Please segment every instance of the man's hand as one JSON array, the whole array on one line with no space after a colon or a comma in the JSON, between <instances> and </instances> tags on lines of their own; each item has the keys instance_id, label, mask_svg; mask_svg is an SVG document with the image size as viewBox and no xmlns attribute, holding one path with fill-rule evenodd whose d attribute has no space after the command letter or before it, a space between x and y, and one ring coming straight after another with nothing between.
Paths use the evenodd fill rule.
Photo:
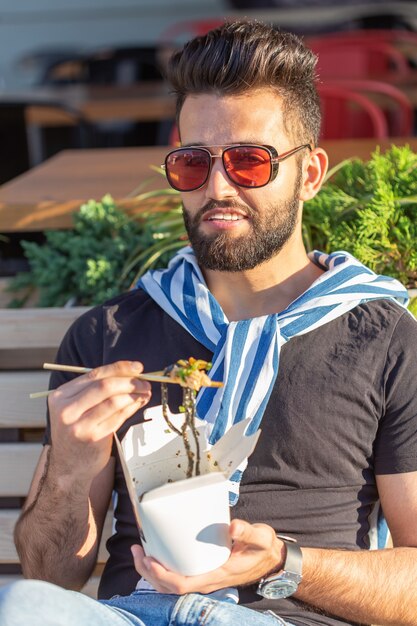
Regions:
<instances>
[{"instance_id":1,"label":"man's hand","mask_svg":"<svg viewBox=\"0 0 417 626\"><path fill-rule=\"evenodd\" d=\"M234 519L230 525L230 535L233 543L230 557L224 565L208 573L196 576L183 576L168 570L152 558L145 556L142 548L138 545L131 546L136 570L144 578L159 592L179 594L181 595L194 592L205 593L210 593L218 589L243 585L254 583L274 569L279 569L285 558L285 547L282 541L276 537L275 532L271 527L265 524L250 524L242 520Z\"/></svg>"},{"instance_id":2,"label":"man's hand","mask_svg":"<svg viewBox=\"0 0 417 626\"><path fill-rule=\"evenodd\" d=\"M97 368L62 385L48 396L50 415L52 444L44 448L26 500L25 509L16 526L15 538L25 577L43 579L70 589L81 589L92 572L96 559L98 544L114 483L114 461L111 457L113 435L124 422L148 402L151 396L151 389L149 383L136 378L143 370L143 364L134 362L121 361Z\"/></svg>"},{"instance_id":3,"label":"man's hand","mask_svg":"<svg viewBox=\"0 0 417 626\"><path fill-rule=\"evenodd\" d=\"M58 470L61 476L76 474L80 477L93 478L105 467L110 458L113 435L123 423L151 399L151 384L136 377L143 371L143 366L140 362L120 361L112 364L96 368L90 372L62 385L48 397L51 423L51 433L53 444L51 450L51 462Z\"/></svg>"}]
</instances>

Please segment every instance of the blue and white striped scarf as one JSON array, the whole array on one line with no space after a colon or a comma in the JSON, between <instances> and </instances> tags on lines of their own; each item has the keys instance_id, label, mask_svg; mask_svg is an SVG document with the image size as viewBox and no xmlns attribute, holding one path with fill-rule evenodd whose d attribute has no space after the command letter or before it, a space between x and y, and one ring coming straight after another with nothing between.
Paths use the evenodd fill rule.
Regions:
<instances>
[{"instance_id":1,"label":"blue and white striped scarf","mask_svg":"<svg viewBox=\"0 0 417 626\"><path fill-rule=\"evenodd\" d=\"M327 270L303 293L282 312L245 320L229 322L219 304L208 289L191 247L185 247L174 256L167 269L150 271L143 276L138 283L161 307L168 314L180 324L197 340L213 352L212 367L209 377L225 382L223 388L202 388L197 397L197 414L208 422L210 430L210 443L214 444L233 424L250 416L251 422L246 434L254 433L259 426L278 374L280 350L283 344L292 338L309 332L331 321L365 301L384 298L395 300L401 305L406 306L408 301L407 291L397 280L376 274L346 252L335 252L329 255L315 251L309 256L315 263ZM246 463L231 478L231 505L235 504L238 498L239 483Z\"/></svg>"}]
</instances>

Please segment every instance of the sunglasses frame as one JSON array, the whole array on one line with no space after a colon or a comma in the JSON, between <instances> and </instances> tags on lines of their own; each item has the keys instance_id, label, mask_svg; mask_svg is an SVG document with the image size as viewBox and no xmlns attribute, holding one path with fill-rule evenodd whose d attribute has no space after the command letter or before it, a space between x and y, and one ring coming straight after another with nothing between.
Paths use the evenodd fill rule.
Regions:
<instances>
[{"instance_id":1,"label":"sunglasses frame","mask_svg":"<svg viewBox=\"0 0 417 626\"><path fill-rule=\"evenodd\" d=\"M251 189L258 189L264 187L275 179L279 170L279 163L301 150L307 148L312 152L312 147L309 143L298 146L280 155L274 147L269 145L253 144L244 144L218 145L204 146L194 145L173 149L166 155L164 163L160 167L165 171L168 182L173 189L182 193L186 193L199 190L207 183L211 173L214 158L221 158L224 170L229 180L235 185L239 187ZM227 151L234 148L262 148L268 152L270 159L270 175L268 180L261 185L246 185L238 183L231 178L225 165L224 156ZM172 154L179 152L184 152L188 150L200 150L209 156L209 165L206 177L203 183L195 188L184 190L179 188L171 182L167 165L168 160ZM213 154L210 150L216 148L221 148L221 154Z\"/></svg>"}]
</instances>

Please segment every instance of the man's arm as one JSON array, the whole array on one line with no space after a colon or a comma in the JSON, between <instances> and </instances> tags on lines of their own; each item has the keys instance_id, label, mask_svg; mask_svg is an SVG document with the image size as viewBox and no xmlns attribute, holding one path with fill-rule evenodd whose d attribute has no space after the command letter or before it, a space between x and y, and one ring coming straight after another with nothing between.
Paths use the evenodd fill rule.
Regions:
<instances>
[{"instance_id":1,"label":"man's arm","mask_svg":"<svg viewBox=\"0 0 417 626\"><path fill-rule=\"evenodd\" d=\"M394 549L353 552L326 550L304 549L303 582L297 595L300 599L340 616L359 622L398 626L414 626L417 622L417 471L403 474L378 476L377 481L382 507L392 534Z\"/></svg>"},{"instance_id":2,"label":"man's arm","mask_svg":"<svg viewBox=\"0 0 417 626\"><path fill-rule=\"evenodd\" d=\"M303 548L303 579L295 596L305 602L346 619L363 623L377 623L383 626L416 626L417 619L417 471L404 474L381 476L377 478L379 492L384 512L393 534L394 549L352 551ZM284 558L283 542L276 538L273 528L263 524L249 524L241 520L233 520L230 527L233 547L231 556L225 565L207 574L193 577L184 577L167 570L153 559L144 556L143 551L138 545L133 548L136 569L159 591L183 594L193 592L209 593L220 588L243 585L255 582L272 570L278 569Z\"/></svg>"},{"instance_id":3,"label":"man's arm","mask_svg":"<svg viewBox=\"0 0 417 626\"><path fill-rule=\"evenodd\" d=\"M41 456L24 510L15 530L15 540L25 576L47 580L67 588L79 589L84 585L91 573L95 563L100 536L114 481L114 461L111 457L113 435L127 419L148 402L151 396L149 384L136 378L143 370L142 363L120 362L98 368L61 386L48 397L49 405L52 446L46 446Z\"/></svg>"},{"instance_id":4,"label":"man's arm","mask_svg":"<svg viewBox=\"0 0 417 626\"><path fill-rule=\"evenodd\" d=\"M92 573L95 564L103 526L111 495L114 478L114 459L110 459L108 464L92 482L89 489L86 481L78 481L75 474L63 480L59 474L59 470L50 463L50 446L45 446L41 455L24 508L15 528L15 541L25 577L47 580L67 588L81 589Z\"/></svg>"}]
</instances>

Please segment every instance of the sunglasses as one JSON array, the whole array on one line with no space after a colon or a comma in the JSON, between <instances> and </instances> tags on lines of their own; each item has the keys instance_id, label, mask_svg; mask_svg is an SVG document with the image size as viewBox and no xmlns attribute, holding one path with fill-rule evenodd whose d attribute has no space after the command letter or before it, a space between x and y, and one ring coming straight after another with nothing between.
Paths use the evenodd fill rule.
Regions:
<instances>
[{"instance_id":1,"label":"sunglasses","mask_svg":"<svg viewBox=\"0 0 417 626\"><path fill-rule=\"evenodd\" d=\"M165 171L169 183L176 191L187 192L198 190L205 185L210 175L213 159L221 158L226 175L232 183L245 188L259 188L265 186L276 178L279 168L279 163L305 148L312 150L311 144L304 144L279 155L275 148L267 145L245 144L240 144L229 146L189 147L179 148L169 152L162 167ZM222 148L221 154L213 154L209 151L214 148Z\"/></svg>"}]
</instances>

